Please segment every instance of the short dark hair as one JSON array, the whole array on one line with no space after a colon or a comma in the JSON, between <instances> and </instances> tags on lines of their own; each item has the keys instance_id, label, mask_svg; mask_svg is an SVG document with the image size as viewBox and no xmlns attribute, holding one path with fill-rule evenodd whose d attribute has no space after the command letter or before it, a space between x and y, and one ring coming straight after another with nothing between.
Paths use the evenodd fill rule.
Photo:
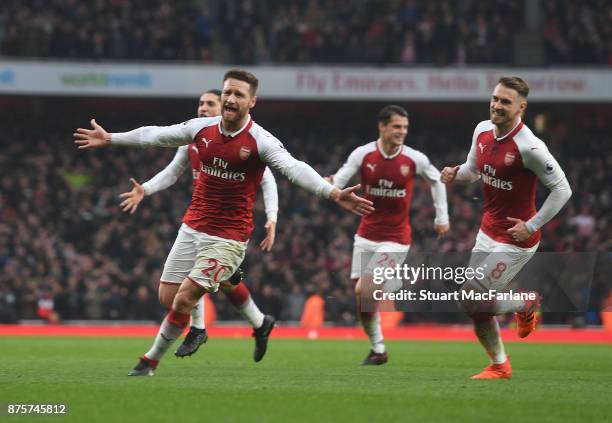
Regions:
<instances>
[{"instance_id":1,"label":"short dark hair","mask_svg":"<svg viewBox=\"0 0 612 423\"><path fill-rule=\"evenodd\" d=\"M205 94L212 94L218 96L216 97L221 97L221 90L217 89L211 89L207 91L206 90Z\"/></svg>"},{"instance_id":2,"label":"short dark hair","mask_svg":"<svg viewBox=\"0 0 612 423\"><path fill-rule=\"evenodd\" d=\"M529 86L522 78L515 76L503 76L499 78L498 83L507 88L515 90L521 97L527 98L530 90Z\"/></svg>"},{"instance_id":3,"label":"short dark hair","mask_svg":"<svg viewBox=\"0 0 612 423\"><path fill-rule=\"evenodd\" d=\"M225 73L223 80L224 83L229 78L235 79L246 82L250 85L251 94L254 96L256 94L258 86L258 80L255 75L245 70L237 68L232 68Z\"/></svg>"},{"instance_id":4,"label":"short dark hair","mask_svg":"<svg viewBox=\"0 0 612 423\"><path fill-rule=\"evenodd\" d=\"M397 115L408 118L408 113L403 107L396 105L388 105L380 110L377 116L377 122L385 125L389 123L393 115Z\"/></svg>"}]
</instances>

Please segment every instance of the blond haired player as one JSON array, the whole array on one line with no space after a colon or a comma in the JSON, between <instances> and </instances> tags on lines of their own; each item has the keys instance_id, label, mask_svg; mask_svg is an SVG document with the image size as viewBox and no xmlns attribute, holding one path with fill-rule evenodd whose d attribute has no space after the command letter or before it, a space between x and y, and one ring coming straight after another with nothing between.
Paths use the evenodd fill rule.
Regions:
<instances>
[{"instance_id":1,"label":"blond haired player","mask_svg":"<svg viewBox=\"0 0 612 423\"><path fill-rule=\"evenodd\" d=\"M474 132L471 146L466 162L459 166L443 168L441 181L445 183L456 181L474 182L480 179L483 183L484 197L484 212L470 263L471 267L481 266L487 270L485 280L465 282L463 290L504 290L537 249L541 237L540 228L557 214L571 196L570 186L562 170L543 142L534 135L521 118L527 106L528 84L519 77L501 77L495 87L490 100L490 120L479 123ZM508 378L512 377L512 368L504 349L495 315L515 312L519 337L527 337L535 328L540 298L537 293L531 293L533 299L521 299L474 304L464 300L459 304L472 318L476 335L491 359L491 364L472 379L489 379ZM540 209L536 211L535 198L538 179L549 189L550 193Z\"/></svg>"}]
</instances>

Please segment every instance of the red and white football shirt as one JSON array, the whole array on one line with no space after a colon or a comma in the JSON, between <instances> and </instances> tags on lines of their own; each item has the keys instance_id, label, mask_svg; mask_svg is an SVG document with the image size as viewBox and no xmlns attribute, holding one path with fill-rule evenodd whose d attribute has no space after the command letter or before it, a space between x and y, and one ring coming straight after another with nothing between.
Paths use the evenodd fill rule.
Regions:
<instances>
[{"instance_id":1,"label":"red and white football shirt","mask_svg":"<svg viewBox=\"0 0 612 423\"><path fill-rule=\"evenodd\" d=\"M535 198L536 194L536 183L538 179L546 186L551 188L566 178L563 171L544 143L521 121L507 135L496 139L495 127L491 121L483 121L477 125L473 135L472 144L466 164L472 172L479 173L484 185L484 211L480 229L492 239L502 243L515 245L524 248L532 247L540 241L541 235L540 229L533 233L531 237L521 243L516 241L506 231L515 224L506 218L511 217L527 221L536 214Z\"/></svg>"},{"instance_id":2,"label":"red and white football shirt","mask_svg":"<svg viewBox=\"0 0 612 423\"><path fill-rule=\"evenodd\" d=\"M380 141L373 141L354 150L350 155L347 161L334 176L333 181L335 185L341 188L345 186L351 177L359 171L364 197L373 202L375 211L369 215L362 217L357 234L367 240L380 242L389 241L407 245L411 244L411 228L409 216L411 198L413 187L413 178L417 175L423 176L432 183L432 193L436 210L436 224L444 224L448 223L446 192L444 185L439 182L440 174L424 154L407 146L401 146L397 153L391 156L385 154L379 145Z\"/></svg>"},{"instance_id":3,"label":"red and white football shirt","mask_svg":"<svg viewBox=\"0 0 612 423\"><path fill-rule=\"evenodd\" d=\"M156 192L163 190L173 185L189 166L191 166L192 182L194 191L201 169L201 163L198 150L196 144L192 144L180 146L170 164L160 172L142 185L147 196L151 195ZM268 167L266 167L261 181L265 210L268 220L273 221L277 221L278 207L278 200L277 185L274 176Z\"/></svg>"},{"instance_id":4,"label":"red and white football shirt","mask_svg":"<svg viewBox=\"0 0 612 423\"><path fill-rule=\"evenodd\" d=\"M219 237L243 242L247 241L253 229L252 212L257 188L261 181L266 165L275 168L296 184L319 196L329 197L333 187L305 163L295 159L287 151L279 140L249 118L241 129L233 133L226 133L221 126L221 116L212 118L196 118L180 124L164 127L147 126L123 133L112 133L112 144L142 147L156 146L173 147L190 144L195 144L201 164L200 172L190 206L183 220L185 224L200 232Z\"/></svg>"}]
</instances>

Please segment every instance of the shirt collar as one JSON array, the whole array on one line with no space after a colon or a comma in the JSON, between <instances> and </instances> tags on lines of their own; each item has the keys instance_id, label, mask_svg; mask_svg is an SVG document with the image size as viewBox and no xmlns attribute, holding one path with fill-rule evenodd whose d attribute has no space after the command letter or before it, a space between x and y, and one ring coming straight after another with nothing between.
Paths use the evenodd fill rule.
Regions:
<instances>
[{"instance_id":1,"label":"shirt collar","mask_svg":"<svg viewBox=\"0 0 612 423\"><path fill-rule=\"evenodd\" d=\"M233 138L239 135L251 122L251 117L249 113L247 120L243 126L238 130L234 132L229 132L223 128L222 123L222 119L219 121L218 126L219 130L222 135L227 136Z\"/></svg>"},{"instance_id":2,"label":"shirt collar","mask_svg":"<svg viewBox=\"0 0 612 423\"><path fill-rule=\"evenodd\" d=\"M519 116L519 119L516 125L507 133L501 137L496 136L496 127L494 127L493 132L494 130L494 135L495 141L504 141L505 139L513 137L518 131L522 126L523 123L521 118Z\"/></svg>"},{"instance_id":3,"label":"shirt collar","mask_svg":"<svg viewBox=\"0 0 612 423\"><path fill-rule=\"evenodd\" d=\"M392 159L398 156L403 151L404 147L404 145L400 146L400 147L397 152L396 152L391 155L387 155L384 151L382 147L382 141L379 137L379 139L377 139L376 144L378 150L382 157L386 159Z\"/></svg>"}]
</instances>

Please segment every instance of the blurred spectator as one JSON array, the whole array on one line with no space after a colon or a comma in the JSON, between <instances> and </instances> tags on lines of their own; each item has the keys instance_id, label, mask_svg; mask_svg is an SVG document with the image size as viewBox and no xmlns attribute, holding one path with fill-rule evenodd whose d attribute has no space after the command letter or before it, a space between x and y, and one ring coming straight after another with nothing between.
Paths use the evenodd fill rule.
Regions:
<instances>
[{"instance_id":1,"label":"blurred spectator","mask_svg":"<svg viewBox=\"0 0 612 423\"><path fill-rule=\"evenodd\" d=\"M575 226L577 230L577 235L585 237L589 237L592 235L595 228L595 218L590 214L588 206L582 206L579 214L571 218L570 218L568 222L570 226Z\"/></svg>"},{"instance_id":2,"label":"blurred spectator","mask_svg":"<svg viewBox=\"0 0 612 423\"><path fill-rule=\"evenodd\" d=\"M305 302L304 306L304 310L300 322L300 326L308 328L318 328L322 326L325 320L325 301L320 295L316 294L312 294Z\"/></svg>"},{"instance_id":3,"label":"blurred spectator","mask_svg":"<svg viewBox=\"0 0 612 423\"><path fill-rule=\"evenodd\" d=\"M291 292L285 296L285 301L283 305L283 315L281 316L283 320L292 321L299 321L303 311L306 298L300 285L296 283L292 288Z\"/></svg>"},{"instance_id":4,"label":"blurred spectator","mask_svg":"<svg viewBox=\"0 0 612 423\"><path fill-rule=\"evenodd\" d=\"M133 320L156 320L161 312L162 312L161 307L158 301L156 293L154 293L146 286L139 286L133 298L130 302L129 310L127 314L128 319ZM121 297L117 299L122 302L125 301L125 297Z\"/></svg>"},{"instance_id":5,"label":"blurred spectator","mask_svg":"<svg viewBox=\"0 0 612 423\"><path fill-rule=\"evenodd\" d=\"M18 323L19 317L15 305L17 299L14 293L10 290L8 285L0 285L0 323Z\"/></svg>"}]
</instances>

